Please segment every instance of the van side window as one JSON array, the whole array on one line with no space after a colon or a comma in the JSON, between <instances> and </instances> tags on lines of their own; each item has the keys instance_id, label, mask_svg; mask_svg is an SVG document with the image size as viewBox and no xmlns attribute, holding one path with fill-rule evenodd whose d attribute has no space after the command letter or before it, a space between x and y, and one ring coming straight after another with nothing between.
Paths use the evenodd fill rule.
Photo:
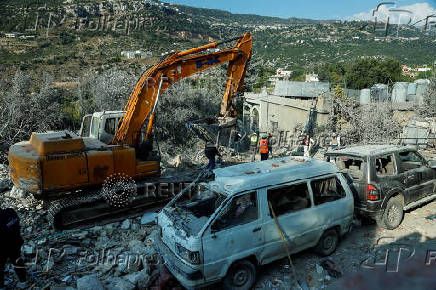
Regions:
<instances>
[{"instance_id":1,"label":"van side window","mask_svg":"<svg viewBox=\"0 0 436 290\"><path fill-rule=\"evenodd\" d=\"M115 135L116 127L116 118L107 118L105 124L105 132L112 135Z\"/></svg>"},{"instance_id":2,"label":"van side window","mask_svg":"<svg viewBox=\"0 0 436 290\"><path fill-rule=\"evenodd\" d=\"M248 223L257 219L258 215L257 201L256 192L251 192L234 198L231 203L227 208L227 212L226 212L218 218L212 226L212 230L220 230Z\"/></svg>"},{"instance_id":3,"label":"van side window","mask_svg":"<svg viewBox=\"0 0 436 290\"><path fill-rule=\"evenodd\" d=\"M311 205L308 188L306 183L302 183L300 184L290 185L278 188L271 189L267 191L267 196L268 202L270 202L275 213L277 217L278 216L289 213L298 211L310 207Z\"/></svg>"},{"instance_id":4,"label":"van side window","mask_svg":"<svg viewBox=\"0 0 436 290\"><path fill-rule=\"evenodd\" d=\"M394 175L395 173L394 163L394 159L392 155L390 154L388 155L380 156L375 158L375 162L376 170L377 175Z\"/></svg>"},{"instance_id":5,"label":"van side window","mask_svg":"<svg viewBox=\"0 0 436 290\"><path fill-rule=\"evenodd\" d=\"M330 177L328 178L311 181L311 187L313 192L314 204L319 205L328 202L334 201L339 199L345 197L345 191L342 186L339 179L336 177Z\"/></svg>"},{"instance_id":6,"label":"van side window","mask_svg":"<svg viewBox=\"0 0 436 290\"><path fill-rule=\"evenodd\" d=\"M412 151L408 151L404 152L399 152L399 156L402 164L402 168L406 171L418 168L422 166L424 162L423 160L416 152Z\"/></svg>"}]
</instances>

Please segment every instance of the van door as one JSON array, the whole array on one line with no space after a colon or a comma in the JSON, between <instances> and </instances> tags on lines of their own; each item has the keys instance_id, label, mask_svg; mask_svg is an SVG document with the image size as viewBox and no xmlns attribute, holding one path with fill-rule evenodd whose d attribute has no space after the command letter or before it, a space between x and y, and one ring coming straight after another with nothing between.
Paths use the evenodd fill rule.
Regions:
<instances>
[{"instance_id":1,"label":"van door","mask_svg":"<svg viewBox=\"0 0 436 290\"><path fill-rule=\"evenodd\" d=\"M347 199L347 195L344 186L338 176L330 176L332 175L311 180L310 183L314 205L317 210L317 214L312 216L317 220L316 224L319 225L320 230L319 235L316 240L318 241L322 234L325 230L334 226L340 226L342 233L349 229L353 216L353 200L350 195Z\"/></svg>"},{"instance_id":2,"label":"van door","mask_svg":"<svg viewBox=\"0 0 436 290\"><path fill-rule=\"evenodd\" d=\"M222 278L226 273L227 268L236 260L242 259L259 252L263 244L263 235L259 213L257 193L255 190L254 192L246 193L236 196L222 209L220 214L206 231L203 236L203 244L204 276L210 281Z\"/></svg>"},{"instance_id":3,"label":"van door","mask_svg":"<svg viewBox=\"0 0 436 290\"><path fill-rule=\"evenodd\" d=\"M313 207L309 192L307 182L300 182L300 183L288 185L282 185L278 187L267 189L267 201L271 203L273 210L277 217L279 224L288 244L291 253L295 253L315 245L317 241L315 241L319 231L319 224L317 224L318 219L313 217L317 214ZM286 252L274 219L269 209L269 216L265 216L264 233L265 245L262 263L267 263L286 256Z\"/></svg>"}]
</instances>

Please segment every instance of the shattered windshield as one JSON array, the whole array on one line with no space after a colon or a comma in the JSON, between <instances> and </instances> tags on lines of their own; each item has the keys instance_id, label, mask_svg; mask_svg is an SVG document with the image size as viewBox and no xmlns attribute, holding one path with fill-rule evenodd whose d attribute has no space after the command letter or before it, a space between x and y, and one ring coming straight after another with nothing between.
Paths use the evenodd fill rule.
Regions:
<instances>
[{"instance_id":1,"label":"shattered windshield","mask_svg":"<svg viewBox=\"0 0 436 290\"><path fill-rule=\"evenodd\" d=\"M221 205L227 196L213 190L206 185L208 184L200 184L189 190L188 190L173 203L167 210L173 221L180 228L184 229L187 234L192 235L196 235L203 227L212 215Z\"/></svg>"}]
</instances>

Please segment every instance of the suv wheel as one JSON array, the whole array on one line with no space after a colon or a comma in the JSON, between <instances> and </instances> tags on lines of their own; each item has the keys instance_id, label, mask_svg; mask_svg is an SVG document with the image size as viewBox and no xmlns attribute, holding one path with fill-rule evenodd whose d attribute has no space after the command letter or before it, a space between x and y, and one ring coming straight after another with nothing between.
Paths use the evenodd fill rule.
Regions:
<instances>
[{"instance_id":1,"label":"suv wheel","mask_svg":"<svg viewBox=\"0 0 436 290\"><path fill-rule=\"evenodd\" d=\"M224 289L230 289L247 290L252 288L255 282L256 276L256 271L255 267L251 262L247 260L243 260L235 263L230 269L223 282Z\"/></svg>"},{"instance_id":2,"label":"suv wheel","mask_svg":"<svg viewBox=\"0 0 436 290\"><path fill-rule=\"evenodd\" d=\"M382 227L387 229L392 230L396 228L401 224L404 214L403 210L403 206L399 196L395 196L397 197L390 198L388 202L385 210L383 214L380 219L377 220L378 224Z\"/></svg>"},{"instance_id":3,"label":"suv wheel","mask_svg":"<svg viewBox=\"0 0 436 290\"><path fill-rule=\"evenodd\" d=\"M319 241L315 249L315 252L322 256L327 256L331 254L335 251L338 244L339 239L338 232L334 229L329 229L324 232Z\"/></svg>"}]
</instances>

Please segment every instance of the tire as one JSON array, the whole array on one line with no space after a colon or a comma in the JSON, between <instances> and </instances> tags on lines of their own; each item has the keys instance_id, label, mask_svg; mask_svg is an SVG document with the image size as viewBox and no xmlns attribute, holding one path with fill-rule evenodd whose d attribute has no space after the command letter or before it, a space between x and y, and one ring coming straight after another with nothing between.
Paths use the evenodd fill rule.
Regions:
<instances>
[{"instance_id":1,"label":"tire","mask_svg":"<svg viewBox=\"0 0 436 290\"><path fill-rule=\"evenodd\" d=\"M233 265L231 267L223 281L223 289L227 289L248 290L252 288L256 280L256 269L254 265L250 261L246 260L241 261L237 262Z\"/></svg>"},{"instance_id":2,"label":"tire","mask_svg":"<svg viewBox=\"0 0 436 290\"><path fill-rule=\"evenodd\" d=\"M329 229L324 232L315 248L315 252L320 255L323 256L327 256L332 254L336 249L339 241L339 237L338 232L334 229Z\"/></svg>"},{"instance_id":3,"label":"tire","mask_svg":"<svg viewBox=\"0 0 436 290\"><path fill-rule=\"evenodd\" d=\"M377 219L377 224L383 228L390 230L392 230L396 228L400 225L402 221L404 216L403 205L401 201L400 196L396 196L389 199L383 214L380 218Z\"/></svg>"}]
</instances>

